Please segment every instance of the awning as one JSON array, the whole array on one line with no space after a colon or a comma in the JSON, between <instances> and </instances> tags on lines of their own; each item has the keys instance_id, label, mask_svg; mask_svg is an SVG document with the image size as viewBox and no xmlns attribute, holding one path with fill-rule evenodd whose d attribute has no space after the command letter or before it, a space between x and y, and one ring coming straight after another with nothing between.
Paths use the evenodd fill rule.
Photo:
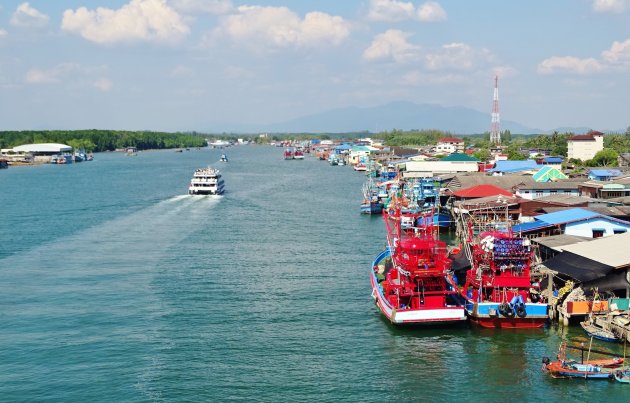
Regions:
<instances>
[{"instance_id":1,"label":"awning","mask_svg":"<svg viewBox=\"0 0 630 403\"><path fill-rule=\"evenodd\" d=\"M628 288L630 284L628 280L627 270L618 269L613 272L600 279L587 282L582 284L582 289L596 288L600 291L606 291L619 290Z\"/></svg>"},{"instance_id":2,"label":"awning","mask_svg":"<svg viewBox=\"0 0 630 403\"><path fill-rule=\"evenodd\" d=\"M584 257L570 252L565 251L542 263L548 268L571 277L580 282L585 283L604 278L613 271L613 267Z\"/></svg>"}]
</instances>

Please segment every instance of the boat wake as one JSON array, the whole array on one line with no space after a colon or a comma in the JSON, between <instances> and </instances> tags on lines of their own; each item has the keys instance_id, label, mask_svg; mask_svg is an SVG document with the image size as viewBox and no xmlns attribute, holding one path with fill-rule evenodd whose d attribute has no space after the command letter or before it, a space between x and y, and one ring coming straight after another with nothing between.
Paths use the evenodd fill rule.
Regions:
<instances>
[{"instance_id":1,"label":"boat wake","mask_svg":"<svg viewBox=\"0 0 630 403\"><path fill-rule=\"evenodd\" d=\"M203 220L210 220L208 211L216 207L221 200L222 196L202 196L178 195L131 214L119 217L96 226L36 247L28 251L7 257L0 264L29 272L36 271L54 272L58 274L75 270L85 273L100 270L111 271L110 267L154 267L166 253L203 224Z\"/></svg>"}]
</instances>

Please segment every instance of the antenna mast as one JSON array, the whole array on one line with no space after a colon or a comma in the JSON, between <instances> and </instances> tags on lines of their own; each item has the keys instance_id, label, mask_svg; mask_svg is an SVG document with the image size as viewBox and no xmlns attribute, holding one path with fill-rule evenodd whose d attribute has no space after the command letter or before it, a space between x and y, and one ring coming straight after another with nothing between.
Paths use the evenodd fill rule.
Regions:
<instances>
[{"instance_id":1,"label":"antenna mast","mask_svg":"<svg viewBox=\"0 0 630 403\"><path fill-rule=\"evenodd\" d=\"M495 76L495 82L493 98L493 102L491 118L491 123L490 142L497 146L501 144L500 123L499 107L498 86L498 76Z\"/></svg>"}]
</instances>

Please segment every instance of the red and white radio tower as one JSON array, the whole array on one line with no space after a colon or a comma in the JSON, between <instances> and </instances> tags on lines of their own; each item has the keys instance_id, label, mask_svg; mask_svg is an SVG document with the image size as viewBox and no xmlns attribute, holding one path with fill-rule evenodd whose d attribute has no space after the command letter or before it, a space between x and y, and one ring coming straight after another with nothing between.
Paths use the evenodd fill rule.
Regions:
<instances>
[{"instance_id":1,"label":"red and white radio tower","mask_svg":"<svg viewBox=\"0 0 630 403\"><path fill-rule=\"evenodd\" d=\"M495 84L493 98L493 104L491 117L491 121L490 142L496 145L501 145L500 122L499 108L498 85L498 76L495 76Z\"/></svg>"}]
</instances>

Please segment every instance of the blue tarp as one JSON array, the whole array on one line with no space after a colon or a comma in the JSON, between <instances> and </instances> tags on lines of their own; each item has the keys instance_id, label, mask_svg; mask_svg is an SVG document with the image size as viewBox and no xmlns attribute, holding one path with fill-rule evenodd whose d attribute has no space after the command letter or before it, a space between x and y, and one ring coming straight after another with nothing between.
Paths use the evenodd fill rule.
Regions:
<instances>
[{"instance_id":1,"label":"blue tarp","mask_svg":"<svg viewBox=\"0 0 630 403\"><path fill-rule=\"evenodd\" d=\"M563 159L560 157L547 157L543 159L544 163L553 164L557 164L562 163Z\"/></svg>"}]
</instances>

